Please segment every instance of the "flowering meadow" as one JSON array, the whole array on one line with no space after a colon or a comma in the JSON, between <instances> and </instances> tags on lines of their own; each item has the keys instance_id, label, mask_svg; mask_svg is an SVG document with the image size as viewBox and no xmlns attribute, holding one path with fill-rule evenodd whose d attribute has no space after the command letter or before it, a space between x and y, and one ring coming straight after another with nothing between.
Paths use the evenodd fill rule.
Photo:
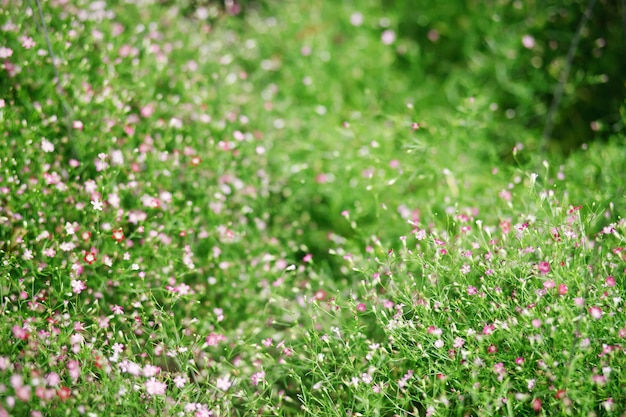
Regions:
<instances>
[{"instance_id":1,"label":"flowering meadow","mask_svg":"<svg viewBox=\"0 0 626 417\"><path fill-rule=\"evenodd\" d=\"M607 134L599 141L589 137L566 154L550 151L535 115L548 113L536 90L549 91L559 80L548 76L563 63L540 62L550 33L533 32L523 2L497 1L486 17L480 45L463 65L447 59L445 43L461 27L425 10L417 22L424 35L416 39L403 35L400 11L372 1L227 2L132 0L0 0L0 416L523 416L626 416L626 221L625 116L609 126L604 118L592 127ZM572 71L563 100L577 87L611 78ZM519 21L502 29L501 16ZM485 10L469 10L477 20Z\"/></svg>"}]
</instances>

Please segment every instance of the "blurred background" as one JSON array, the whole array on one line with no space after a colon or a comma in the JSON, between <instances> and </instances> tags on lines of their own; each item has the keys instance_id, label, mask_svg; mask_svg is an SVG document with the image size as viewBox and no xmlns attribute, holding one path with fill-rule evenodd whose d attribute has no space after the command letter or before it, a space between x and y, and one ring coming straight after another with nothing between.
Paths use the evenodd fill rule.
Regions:
<instances>
[{"instance_id":1,"label":"blurred background","mask_svg":"<svg viewBox=\"0 0 626 417\"><path fill-rule=\"evenodd\" d=\"M620 113L626 95L626 2L617 0L557 0L526 1L494 0L488 1L380 0L370 2L348 1L324 5L329 25L333 25L332 7L368 8L370 14L380 14L379 30L389 29L393 32L396 51L392 64L405 89L418 91L426 83L440 85L439 97L429 91L428 103L455 104L459 98L475 95L489 98L491 108L498 106L497 115L503 122L515 118L520 125L534 132L537 143L525 143L532 148L545 144L549 150L566 154L586 142L605 139L625 128ZM270 0L247 1L162 0L164 6L177 5L183 13L193 16L199 8L208 8L215 23L224 15L243 17L248 10L277 6ZM566 71L568 75L562 87L564 93L553 113L549 115L555 92ZM495 142L506 141L511 130L496 128L492 133ZM580 28L579 41L569 61L568 54ZM333 41L340 44L342 36L339 24ZM586 10L592 10L588 20L583 22ZM549 138L543 143L540 137L547 134ZM549 118L554 126L546 126Z\"/></svg>"}]
</instances>

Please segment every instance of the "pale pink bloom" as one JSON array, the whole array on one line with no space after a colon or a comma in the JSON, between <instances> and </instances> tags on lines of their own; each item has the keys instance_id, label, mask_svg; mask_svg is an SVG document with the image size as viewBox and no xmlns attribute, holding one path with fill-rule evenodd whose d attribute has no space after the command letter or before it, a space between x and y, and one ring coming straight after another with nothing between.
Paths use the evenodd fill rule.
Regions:
<instances>
[{"instance_id":1,"label":"pale pink bloom","mask_svg":"<svg viewBox=\"0 0 626 417\"><path fill-rule=\"evenodd\" d=\"M388 45L394 43L396 39L396 35L394 31L389 29L383 32L381 36L381 41L382 39L383 44Z\"/></svg>"},{"instance_id":2,"label":"pale pink bloom","mask_svg":"<svg viewBox=\"0 0 626 417\"><path fill-rule=\"evenodd\" d=\"M79 280L72 280L71 283L73 293L78 294L79 294L84 290L87 288L85 283L83 281Z\"/></svg>"},{"instance_id":3,"label":"pale pink bloom","mask_svg":"<svg viewBox=\"0 0 626 417\"><path fill-rule=\"evenodd\" d=\"M146 393L149 395L164 395L167 387L166 383L159 381L158 381L153 377L146 381L145 383L146 389Z\"/></svg>"},{"instance_id":4,"label":"pale pink bloom","mask_svg":"<svg viewBox=\"0 0 626 417\"><path fill-rule=\"evenodd\" d=\"M541 274L544 275L550 272L550 267L549 263L544 261L545 262L540 262L538 265L538 269Z\"/></svg>"},{"instance_id":5,"label":"pale pink bloom","mask_svg":"<svg viewBox=\"0 0 626 417\"><path fill-rule=\"evenodd\" d=\"M362 13L358 12L354 12L350 17L350 23L354 26L360 26L363 22L364 19Z\"/></svg>"},{"instance_id":6,"label":"pale pink bloom","mask_svg":"<svg viewBox=\"0 0 626 417\"><path fill-rule=\"evenodd\" d=\"M259 383L260 382L264 381L265 376L265 372L263 371L259 371L261 372L254 373L250 378L253 385L257 386Z\"/></svg>"},{"instance_id":7,"label":"pale pink bloom","mask_svg":"<svg viewBox=\"0 0 626 417\"><path fill-rule=\"evenodd\" d=\"M528 49L532 49L535 46L536 42L533 36L529 35L524 35L522 38L522 43L524 47Z\"/></svg>"},{"instance_id":8,"label":"pale pink bloom","mask_svg":"<svg viewBox=\"0 0 626 417\"><path fill-rule=\"evenodd\" d=\"M0 59L5 59L10 57L14 54L13 53L12 49L4 47L0 47Z\"/></svg>"},{"instance_id":9,"label":"pale pink bloom","mask_svg":"<svg viewBox=\"0 0 626 417\"><path fill-rule=\"evenodd\" d=\"M217 346L220 342L225 340L225 336L220 334L210 333L206 338L206 343L210 346Z\"/></svg>"},{"instance_id":10,"label":"pale pink bloom","mask_svg":"<svg viewBox=\"0 0 626 417\"><path fill-rule=\"evenodd\" d=\"M146 377L153 377L158 374L161 370L160 367L149 364L148 364L144 367L143 371L143 375Z\"/></svg>"},{"instance_id":11,"label":"pale pink bloom","mask_svg":"<svg viewBox=\"0 0 626 417\"><path fill-rule=\"evenodd\" d=\"M232 384L229 380L229 376L226 376L221 378L217 378L216 385L217 388L222 391L226 391L230 388Z\"/></svg>"},{"instance_id":12,"label":"pale pink bloom","mask_svg":"<svg viewBox=\"0 0 626 417\"><path fill-rule=\"evenodd\" d=\"M186 385L187 379L184 377L180 375L179 375L174 378L174 383L178 388L182 388Z\"/></svg>"},{"instance_id":13,"label":"pale pink bloom","mask_svg":"<svg viewBox=\"0 0 626 417\"><path fill-rule=\"evenodd\" d=\"M593 308L592 306L589 310L590 315L596 320L602 318L603 314L602 310L599 307L595 306Z\"/></svg>"},{"instance_id":14,"label":"pale pink bloom","mask_svg":"<svg viewBox=\"0 0 626 417\"><path fill-rule=\"evenodd\" d=\"M22 39L22 45L25 49L29 49L35 46L35 43L31 37L23 36Z\"/></svg>"},{"instance_id":15,"label":"pale pink bloom","mask_svg":"<svg viewBox=\"0 0 626 417\"><path fill-rule=\"evenodd\" d=\"M49 153L53 152L55 148L53 144L45 138L42 138L41 144L41 148L45 153Z\"/></svg>"}]
</instances>

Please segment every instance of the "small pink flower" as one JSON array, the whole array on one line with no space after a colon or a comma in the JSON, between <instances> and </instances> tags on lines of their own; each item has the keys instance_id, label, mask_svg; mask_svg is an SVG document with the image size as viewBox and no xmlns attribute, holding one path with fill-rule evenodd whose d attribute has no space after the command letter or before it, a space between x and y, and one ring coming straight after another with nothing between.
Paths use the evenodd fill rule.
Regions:
<instances>
[{"instance_id":1,"label":"small pink flower","mask_svg":"<svg viewBox=\"0 0 626 417\"><path fill-rule=\"evenodd\" d=\"M216 382L216 386L219 390L223 391L227 391L231 386L232 384L229 380L229 376L226 376L221 378L217 378Z\"/></svg>"},{"instance_id":2,"label":"small pink flower","mask_svg":"<svg viewBox=\"0 0 626 417\"><path fill-rule=\"evenodd\" d=\"M454 341L453 346L454 347L458 349L462 347L465 343L465 342L462 338L458 337L456 337Z\"/></svg>"},{"instance_id":3,"label":"small pink flower","mask_svg":"<svg viewBox=\"0 0 626 417\"><path fill-rule=\"evenodd\" d=\"M497 353L497 347L495 345L491 344L488 348L488 353L493 354Z\"/></svg>"},{"instance_id":4,"label":"small pink flower","mask_svg":"<svg viewBox=\"0 0 626 417\"><path fill-rule=\"evenodd\" d=\"M89 252L85 252L84 261L91 265L92 264L96 261L97 261L96 253L93 251Z\"/></svg>"},{"instance_id":5,"label":"small pink flower","mask_svg":"<svg viewBox=\"0 0 626 417\"><path fill-rule=\"evenodd\" d=\"M363 22L364 18L362 13L358 12L354 12L350 17L350 23L354 26L360 26Z\"/></svg>"},{"instance_id":6,"label":"small pink flower","mask_svg":"<svg viewBox=\"0 0 626 417\"><path fill-rule=\"evenodd\" d=\"M22 340L27 340L29 336L29 332L25 328L18 325L14 325L12 329L13 334L15 338Z\"/></svg>"},{"instance_id":7,"label":"small pink flower","mask_svg":"<svg viewBox=\"0 0 626 417\"><path fill-rule=\"evenodd\" d=\"M596 320L600 320L598 319L602 318L603 314L602 310L599 307L595 306L590 308L589 309L589 314Z\"/></svg>"},{"instance_id":8,"label":"small pink flower","mask_svg":"<svg viewBox=\"0 0 626 417\"><path fill-rule=\"evenodd\" d=\"M318 301L322 301L326 298L327 294L326 291L322 290L323 289L319 289L314 293L313 298Z\"/></svg>"},{"instance_id":9,"label":"small pink flower","mask_svg":"<svg viewBox=\"0 0 626 417\"><path fill-rule=\"evenodd\" d=\"M85 283L83 281L79 280L72 280L71 283L73 293L78 294L79 294L87 288Z\"/></svg>"},{"instance_id":10,"label":"small pink flower","mask_svg":"<svg viewBox=\"0 0 626 417\"><path fill-rule=\"evenodd\" d=\"M66 386L62 386L62 387L58 389L56 393L60 400L63 402L70 398L71 394L71 392L70 388Z\"/></svg>"},{"instance_id":11,"label":"small pink flower","mask_svg":"<svg viewBox=\"0 0 626 417\"><path fill-rule=\"evenodd\" d=\"M149 395L164 395L167 387L166 383L157 380L153 377L152 377L147 381L145 382L146 392Z\"/></svg>"},{"instance_id":12,"label":"small pink flower","mask_svg":"<svg viewBox=\"0 0 626 417\"><path fill-rule=\"evenodd\" d=\"M9 48L4 47L0 47L0 59L5 59L11 57L13 54L13 50Z\"/></svg>"},{"instance_id":13,"label":"small pink flower","mask_svg":"<svg viewBox=\"0 0 626 417\"><path fill-rule=\"evenodd\" d=\"M558 293L561 295L566 295L568 291L568 289L567 285L563 284L560 284L558 287Z\"/></svg>"},{"instance_id":14,"label":"small pink flower","mask_svg":"<svg viewBox=\"0 0 626 417\"><path fill-rule=\"evenodd\" d=\"M592 381L596 384L602 386L606 384L607 380L607 378L603 375L593 375L592 377Z\"/></svg>"},{"instance_id":15,"label":"small pink flower","mask_svg":"<svg viewBox=\"0 0 626 417\"><path fill-rule=\"evenodd\" d=\"M616 285L616 281L614 277L610 276L608 276L605 281L605 284L609 287L613 287Z\"/></svg>"},{"instance_id":16,"label":"small pink flower","mask_svg":"<svg viewBox=\"0 0 626 417\"><path fill-rule=\"evenodd\" d=\"M383 44L388 45L394 43L396 39L396 35L394 31L388 29L383 32L381 36L381 41L382 39Z\"/></svg>"},{"instance_id":17,"label":"small pink flower","mask_svg":"<svg viewBox=\"0 0 626 417\"><path fill-rule=\"evenodd\" d=\"M31 37L23 36L22 39L22 45L25 49L29 49L35 46L35 43Z\"/></svg>"},{"instance_id":18,"label":"small pink flower","mask_svg":"<svg viewBox=\"0 0 626 417\"><path fill-rule=\"evenodd\" d=\"M250 378L253 385L257 386L259 383L260 382L264 381L265 376L265 372L263 371L259 371L261 372L254 373Z\"/></svg>"},{"instance_id":19,"label":"small pink flower","mask_svg":"<svg viewBox=\"0 0 626 417\"><path fill-rule=\"evenodd\" d=\"M16 397L20 400L24 402L29 402L31 398L31 386L29 385L25 385L18 387L15 391Z\"/></svg>"},{"instance_id":20,"label":"small pink flower","mask_svg":"<svg viewBox=\"0 0 626 417\"><path fill-rule=\"evenodd\" d=\"M362 303L359 303L357 306L357 310L360 312L365 312L366 310L366 305Z\"/></svg>"},{"instance_id":21,"label":"small pink flower","mask_svg":"<svg viewBox=\"0 0 626 417\"><path fill-rule=\"evenodd\" d=\"M220 342L225 340L226 339L224 335L212 333L206 337L206 343L210 346L217 346Z\"/></svg>"},{"instance_id":22,"label":"small pink flower","mask_svg":"<svg viewBox=\"0 0 626 417\"><path fill-rule=\"evenodd\" d=\"M532 49L535 46L536 42L533 36L529 35L524 35L522 38L522 43L524 47L528 49Z\"/></svg>"},{"instance_id":23,"label":"small pink flower","mask_svg":"<svg viewBox=\"0 0 626 417\"><path fill-rule=\"evenodd\" d=\"M54 152L55 147L54 146L51 142L44 138L42 138L41 144L41 148L45 153L49 153Z\"/></svg>"},{"instance_id":24,"label":"small pink flower","mask_svg":"<svg viewBox=\"0 0 626 417\"><path fill-rule=\"evenodd\" d=\"M549 263L544 261L545 262L540 262L538 265L538 269L541 274L544 275L550 272L550 265Z\"/></svg>"},{"instance_id":25,"label":"small pink flower","mask_svg":"<svg viewBox=\"0 0 626 417\"><path fill-rule=\"evenodd\" d=\"M125 238L124 233L122 228L118 228L118 229L113 230L112 234L112 238L119 243L121 243Z\"/></svg>"}]
</instances>

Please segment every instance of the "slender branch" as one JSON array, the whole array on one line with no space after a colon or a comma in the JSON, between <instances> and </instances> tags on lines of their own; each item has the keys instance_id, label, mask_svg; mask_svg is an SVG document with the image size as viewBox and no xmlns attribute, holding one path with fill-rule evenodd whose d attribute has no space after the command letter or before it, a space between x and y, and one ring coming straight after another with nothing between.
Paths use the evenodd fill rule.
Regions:
<instances>
[{"instance_id":1,"label":"slender branch","mask_svg":"<svg viewBox=\"0 0 626 417\"><path fill-rule=\"evenodd\" d=\"M548 113L546 123L542 135L541 147L544 152L550 139L554 126L554 120L560 104L565 88L566 83L571 69L572 64L580 39L582 31L590 18L592 10L597 0L589 0L589 2L580 21L569 49L565 66L559 77L559 81L555 90L552 102Z\"/></svg>"}]
</instances>

